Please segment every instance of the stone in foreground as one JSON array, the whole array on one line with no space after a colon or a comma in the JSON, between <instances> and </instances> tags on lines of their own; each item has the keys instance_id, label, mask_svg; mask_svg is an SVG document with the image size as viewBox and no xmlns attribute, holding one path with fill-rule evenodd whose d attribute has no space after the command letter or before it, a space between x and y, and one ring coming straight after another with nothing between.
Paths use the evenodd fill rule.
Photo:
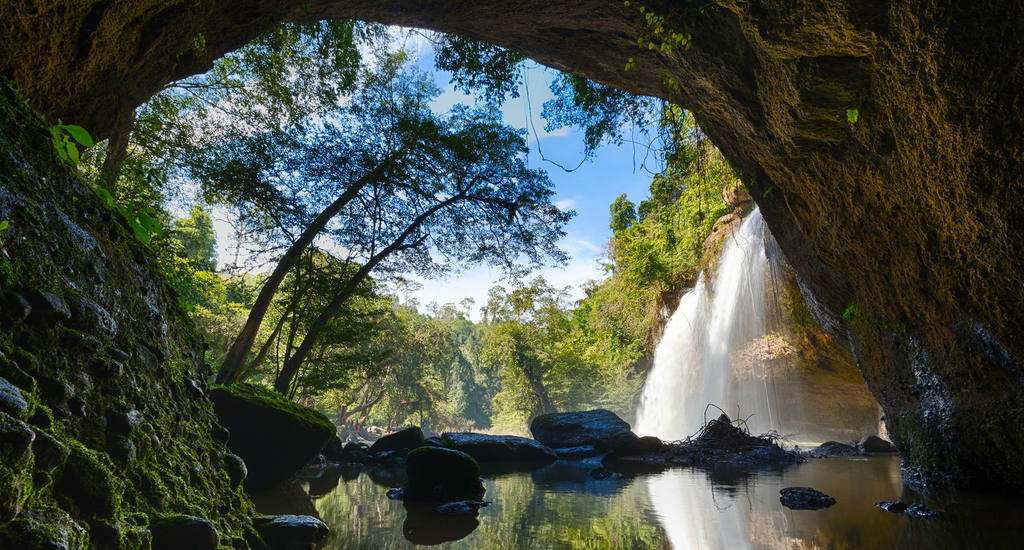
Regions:
<instances>
[{"instance_id":1,"label":"stone in foreground","mask_svg":"<svg viewBox=\"0 0 1024 550\"><path fill-rule=\"evenodd\" d=\"M285 480L318 456L324 446L335 433L334 425L321 413L289 401L279 394L252 384L238 383L231 386L211 388L210 396L219 420L230 432L229 449L244 460L247 471L245 490L252 491L267 489Z\"/></svg>"},{"instance_id":2,"label":"stone in foreground","mask_svg":"<svg viewBox=\"0 0 1024 550\"><path fill-rule=\"evenodd\" d=\"M815 510L827 508L835 504L836 500L832 497L826 494L811 488L805 487L790 487L780 490L780 502L787 508L798 510Z\"/></svg>"},{"instance_id":3,"label":"stone in foreground","mask_svg":"<svg viewBox=\"0 0 1024 550\"><path fill-rule=\"evenodd\" d=\"M152 536L152 550L178 550L186 548L193 550L217 550L220 542L219 535L211 522L207 519L184 515L177 515L156 519L151 522L150 529Z\"/></svg>"},{"instance_id":4,"label":"stone in foreground","mask_svg":"<svg viewBox=\"0 0 1024 550\"><path fill-rule=\"evenodd\" d=\"M271 550L308 550L325 538L329 530L323 521L315 517L306 515L280 515L276 516L261 516L254 519L253 524L263 540Z\"/></svg>"},{"instance_id":5,"label":"stone in foreground","mask_svg":"<svg viewBox=\"0 0 1024 550\"><path fill-rule=\"evenodd\" d=\"M466 500L480 500L485 491L479 477L479 464L470 455L457 450L434 447L419 447L410 452L406 458L406 468L408 481L403 493L405 500L435 502L452 502Z\"/></svg>"}]
</instances>

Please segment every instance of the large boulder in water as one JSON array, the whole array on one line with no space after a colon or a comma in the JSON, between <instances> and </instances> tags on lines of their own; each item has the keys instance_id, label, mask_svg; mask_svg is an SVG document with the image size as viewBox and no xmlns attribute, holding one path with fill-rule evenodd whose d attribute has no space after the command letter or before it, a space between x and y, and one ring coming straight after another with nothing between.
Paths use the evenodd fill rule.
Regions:
<instances>
[{"instance_id":1,"label":"large boulder in water","mask_svg":"<svg viewBox=\"0 0 1024 550\"><path fill-rule=\"evenodd\" d=\"M411 426L380 438L373 443L369 448L369 452L373 454L389 451L401 451L413 449L424 444L424 437L420 426Z\"/></svg>"},{"instance_id":2,"label":"large boulder in water","mask_svg":"<svg viewBox=\"0 0 1024 550\"><path fill-rule=\"evenodd\" d=\"M446 447L464 452L479 462L523 462L546 463L554 461L557 457L554 451L549 447L531 439L512 435L491 435L469 432L442 434L441 441Z\"/></svg>"},{"instance_id":3,"label":"large boulder in water","mask_svg":"<svg viewBox=\"0 0 1024 550\"><path fill-rule=\"evenodd\" d=\"M452 449L424 446L413 450L406 456L406 468L408 482L403 492L404 499L416 501L447 502L466 500L479 500L485 491L479 477L480 469L476 460L464 452Z\"/></svg>"},{"instance_id":4,"label":"large boulder in water","mask_svg":"<svg viewBox=\"0 0 1024 550\"><path fill-rule=\"evenodd\" d=\"M250 491L267 489L285 480L317 457L326 444L335 434L335 427L325 416L316 411L292 402L276 392L247 383L237 383L228 387L222 386L211 388L210 396L219 420L230 432L229 449L243 459L249 472L244 487Z\"/></svg>"},{"instance_id":5,"label":"large boulder in water","mask_svg":"<svg viewBox=\"0 0 1024 550\"><path fill-rule=\"evenodd\" d=\"M599 449L616 449L633 444L638 438L630 429L630 425L612 412L604 409L545 414L537 417L531 422L530 429L534 439L550 447L557 448L587 446L593 446Z\"/></svg>"}]
</instances>

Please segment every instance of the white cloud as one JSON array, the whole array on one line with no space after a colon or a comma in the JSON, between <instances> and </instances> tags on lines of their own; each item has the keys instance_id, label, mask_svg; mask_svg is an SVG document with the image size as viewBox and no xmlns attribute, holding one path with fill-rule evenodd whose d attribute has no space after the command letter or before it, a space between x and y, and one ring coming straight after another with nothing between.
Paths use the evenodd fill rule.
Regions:
<instances>
[{"instance_id":1,"label":"white cloud","mask_svg":"<svg viewBox=\"0 0 1024 550\"><path fill-rule=\"evenodd\" d=\"M554 205L560 210L565 211L572 210L578 203L577 199L573 198L568 198L555 201Z\"/></svg>"}]
</instances>

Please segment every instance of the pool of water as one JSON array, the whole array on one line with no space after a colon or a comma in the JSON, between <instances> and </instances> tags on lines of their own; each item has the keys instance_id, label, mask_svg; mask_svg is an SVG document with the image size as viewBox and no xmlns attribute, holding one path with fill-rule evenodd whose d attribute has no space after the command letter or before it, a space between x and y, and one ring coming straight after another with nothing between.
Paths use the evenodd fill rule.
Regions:
<instances>
[{"instance_id":1,"label":"pool of water","mask_svg":"<svg viewBox=\"0 0 1024 550\"><path fill-rule=\"evenodd\" d=\"M443 516L386 498L387 487L402 484L401 472L350 472L339 478L337 471L303 482L316 512L332 530L324 549L394 549L437 544L440 548L491 549L664 549L953 548L1020 548L1024 514L1024 499L964 493L925 497L902 485L897 457L856 457L815 460L779 471L749 475L679 468L658 474L597 480L588 475L593 465L560 461L537 471L485 476L486 500L493 502L475 517ZM819 511L788 510L778 502L780 487L810 486L837 498L835 506ZM943 512L939 518L921 519L885 512L874 505L881 500L898 500L923 503ZM288 511L267 509L271 504L256 502L267 513Z\"/></svg>"}]
</instances>

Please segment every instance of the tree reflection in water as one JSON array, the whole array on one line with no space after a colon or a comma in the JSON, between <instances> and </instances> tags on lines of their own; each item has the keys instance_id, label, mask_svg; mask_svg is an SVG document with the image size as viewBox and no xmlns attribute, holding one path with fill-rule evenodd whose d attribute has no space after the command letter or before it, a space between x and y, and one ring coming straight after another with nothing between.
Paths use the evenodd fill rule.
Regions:
<instances>
[{"instance_id":1,"label":"tree reflection in water","mask_svg":"<svg viewBox=\"0 0 1024 550\"><path fill-rule=\"evenodd\" d=\"M444 516L428 511L406 509L402 502L386 499L387 487L374 482L394 479L391 475L361 473L353 479L346 475L334 490L313 501L320 515L332 531L323 549L404 549L419 544L441 544L441 548L470 549L600 549L725 548L732 549L833 548L838 549L887 548L1003 548L1015 541L1019 512L1024 506L1020 498L964 494L928 497L906 490L901 483L898 457L816 459L781 471L734 476L691 469L677 469L654 475L595 479L588 474L593 465L559 462L531 473L513 473L485 478L486 500L493 502L474 516ZM820 511L789 510L779 505L779 489L788 486L811 486L837 498L836 506ZM922 520L883 511L874 506L875 502L902 498L907 502L922 502L944 512L940 518Z\"/></svg>"}]
</instances>

